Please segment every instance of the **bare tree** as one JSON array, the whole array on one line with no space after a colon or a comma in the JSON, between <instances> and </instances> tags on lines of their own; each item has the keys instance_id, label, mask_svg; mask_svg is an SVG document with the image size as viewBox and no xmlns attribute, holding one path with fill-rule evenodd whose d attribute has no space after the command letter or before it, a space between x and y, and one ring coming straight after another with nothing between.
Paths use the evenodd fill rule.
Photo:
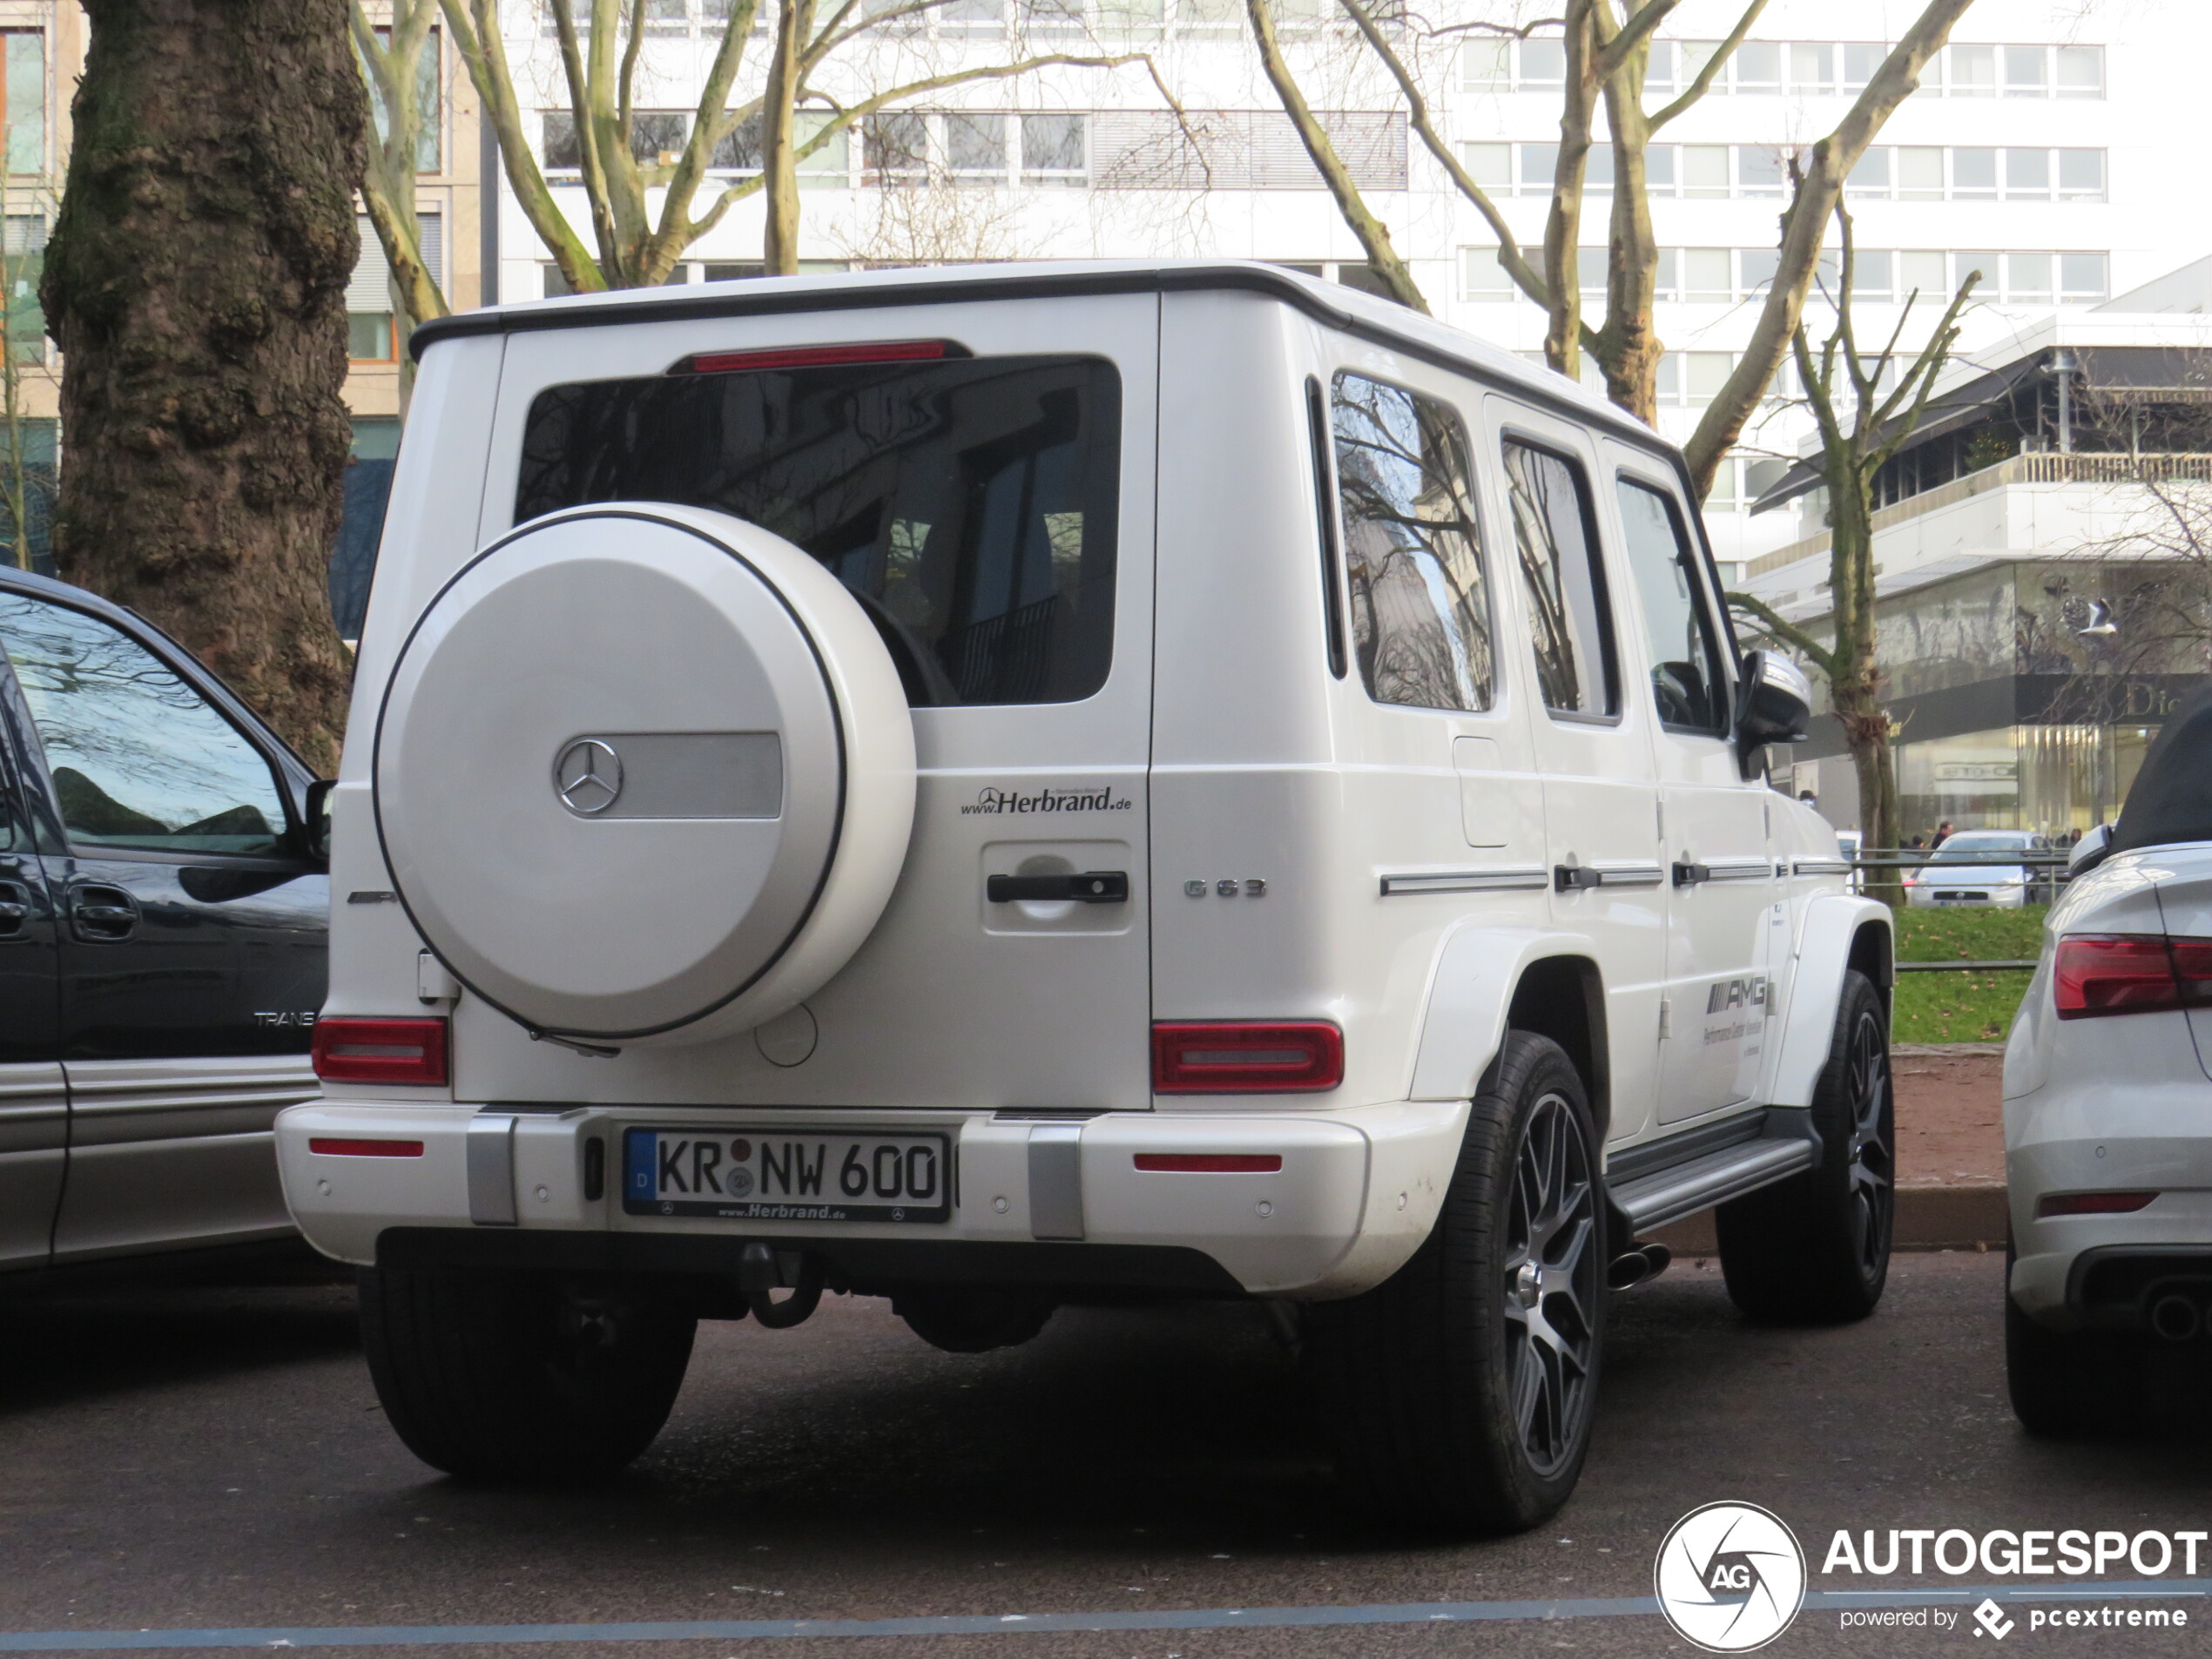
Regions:
<instances>
[{"instance_id":1,"label":"bare tree","mask_svg":"<svg viewBox=\"0 0 2212 1659\"><path fill-rule=\"evenodd\" d=\"M368 91L374 123L361 188L362 199L386 260L397 326L401 408L412 389L413 361L408 341L417 323L449 314L448 300L427 264L420 242L415 181L423 167L425 139L434 145L437 92L438 64L432 30L439 14L439 0L391 0L389 25L374 24L361 0L350 0L350 29Z\"/></svg>"},{"instance_id":2,"label":"bare tree","mask_svg":"<svg viewBox=\"0 0 2212 1659\"><path fill-rule=\"evenodd\" d=\"M1471 176L1440 132L1416 69L1421 45L1458 46L1471 31L1521 37L1544 25L1456 24L1423 33L1383 20L1374 0L1338 1L1406 102L1413 132L1498 237L1498 260L1515 288L1547 311L1546 357L1553 368L1579 378L1581 355L1588 352L1603 373L1611 401L1649 423L1656 417L1657 371L1663 347L1654 322L1658 254L1649 210L1646 152L1654 135L1704 98L1764 8L1767 0L1748 0L1727 36L1679 94L1656 110L1647 110L1644 90L1653 35L1681 0L1567 1L1561 27L1566 64L1554 186L1540 255L1533 261L1490 194ZM1820 266L1824 228L1848 177L1891 114L1917 89L1920 74L1973 0L1932 0L1871 78L1836 129L1805 149L1793 171L1795 191L1783 215L1779 260L1746 348L1684 448L1701 497L1759 405L1786 355ZM1245 0L1263 64L1376 273L1403 303L1428 309L1388 235L1304 106L1271 23L1271 0ZM1602 107L1614 165L1604 321L1594 329L1581 314L1578 250L1588 165Z\"/></svg>"},{"instance_id":3,"label":"bare tree","mask_svg":"<svg viewBox=\"0 0 2212 1659\"><path fill-rule=\"evenodd\" d=\"M1982 273L1969 273L1923 345L1907 358L1899 352L1919 293L1909 296L1887 341L1875 352L1863 354L1854 330L1851 294L1853 269L1851 220L1840 205L1834 209L1841 247L1831 331L1815 354L1801 317L1791 334L1791 345L1806 405L1815 418L1831 530L1831 637L1825 644L1754 596L1730 592L1727 602L1750 629L1805 658L1823 673L1858 778L1862 846L1870 852L1897 846L1898 806L1891 729L1877 650L1872 524L1875 476L1917 431L1933 385L1956 344L1959 318ZM1898 872L1885 870L1871 880L1868 890L1895 907L1904 903Z\"/></svg>"},{"instance_id":4,"label":"bare tree","mask_svg":"<svg viewBox=\"0 0 2212 1659\"><path fill-rule=\"evenodd\" d=\"M888 78L862 97L840 98L826 89L838 69L846 79L880 61L866 50L887 39L927 40L926 19L950 1L778 0L763 91L733 105L732 95L761 0L733 0L680 142L663 149L640 124L637 95L648 0L556 0L552 10L579 180L589 208L590 245L570 225L536 155L500 27L499 0L442 0L444 16L497 137L509 185L571 290L583 292L663 283L685 252L745 199L765 190L768 197L763 261L772 275L796 270L799 165L885 109L954 87L1018 78L1053 66L1110 69L1149 60L1142 54L1042 52ZM733 168L742 175L711 186L709 172Z\"/></svg>"}]
</instances>

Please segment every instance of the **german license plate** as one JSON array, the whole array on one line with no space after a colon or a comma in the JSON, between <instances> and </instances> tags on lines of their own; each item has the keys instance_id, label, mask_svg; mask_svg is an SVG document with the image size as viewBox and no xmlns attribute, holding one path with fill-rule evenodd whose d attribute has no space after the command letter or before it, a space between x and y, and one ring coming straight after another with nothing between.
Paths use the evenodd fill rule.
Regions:
<instances>
[{"instance_id":1,"label":"german license plate","mask_svg":"<svg viewBox=\"0 0 2212 1659\"><path fill-rule=\"evenodd\" d=\"M634 1128L625 1132L624 1207L627 1214L772 1221L942 1223L952 1214L949 1138L944 1135L838 1134L752 1129L702 1130Z\"/></svg>"}]
</instances>

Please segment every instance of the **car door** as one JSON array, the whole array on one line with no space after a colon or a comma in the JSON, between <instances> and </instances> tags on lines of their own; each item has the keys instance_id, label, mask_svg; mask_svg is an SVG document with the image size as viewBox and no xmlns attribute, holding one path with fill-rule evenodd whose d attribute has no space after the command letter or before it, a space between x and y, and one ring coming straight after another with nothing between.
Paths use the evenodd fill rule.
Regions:
<instances>
[{"instance_id":1,"label":"car door","mask_svg":"<svg viewBox=\"0 0 2212 1659\"><path fill-rule=\"evenodd\" d=\"M63 1190L68 1139L68 1105L58 1038L58 957L55 914L19 787L25 718L13 686L0 674L0 1271L42 1266L49 1258L56 1213Z\"/></svg>"},{"instance_id":2,"label":"car door","mask_svg":"<svg viewBox=\"0 0 2212 1659\"><path fill-rule=\"evenodd\" d=\"M1625 449L1616 452L1614 495L1622 525L1621 547L1632 577L1649 669L1646 683L1632 691L1651 711L1669 882L1664 1037L1661 1055L1660 1122L1680 1122L1746 1101L1757 1090L1771 1001L1765 950L1780 897L1769 843L1768 791L1760 779L1745 779L1730 738L1730 679L1716 619L1716 597L1676 483L1658 467Z\"/></svg>"},{"instance_id":3,"label":"car door","mask_svg":"<svg viewBox=\"0 0 2212 1659\"><path fill-rule=\"evenodd\" d=\"M60 1048L71 1101L70 1171L53 1231L55 1260L280 1235L288 1227L270 1136L275 1112L316 1092L305 1054L322 994L327 880L302 851L288 777L277 765L273 742L144 637L55 596L0 590L0 628L30 729L24 770L61 851L44 861L58 916Z\"/></svg>"},{"instance_id":4,"label":"car door","mask_svg":"<svg viewBox=\"0 0 2212 1659\"><path fill-rule=\"evenodd\" d=\"M1639 659L1626 652L1593 484L1592 456L1581 429L1511 400L1490 399L1502 499L1507 505L1535 694L1534 747L1543 789L1547 867L1553 873L1553 925L1590 939L1605 988L1613 1139L1635 1133L1651 1122L1667 910L1647 705L1624 695L1624 678Z\"/></svg>"}]
</instances>

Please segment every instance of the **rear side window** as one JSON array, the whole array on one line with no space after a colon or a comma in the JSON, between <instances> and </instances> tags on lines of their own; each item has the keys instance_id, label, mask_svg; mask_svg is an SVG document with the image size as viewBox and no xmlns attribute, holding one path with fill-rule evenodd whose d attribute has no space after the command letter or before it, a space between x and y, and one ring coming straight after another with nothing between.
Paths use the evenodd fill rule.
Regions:
<instances>
[{"instance_id":1,"label":"rear side window","mask_svg":"<svg viewBox=\"0 0 2212 1659\"><path fill-rule=\"evenodd\" d=\"M1517 553L1528 604L1534 663L1546 707L1554 712L1609 718L1620 711L1617 675L1605 583L1582 469L1568 458L1509 439L1502 448Z\"/></svg>"},{"instance_id":2,"label":"rear side window","mask_svg":"<svg viewBox=\"0 0 2212 1659\"><path fill-rule=\"evenodd\" d=\"M1696 552L1672 497L1624 478L1618 484L1625 535L1625 550L1642 603L1649 648L1653 694L1660 719L1669 728L1711 735L1723 735L1729 726L1718 648L1702 595Z\"/></svg>"},{"instance_id":3,"label":"rear side window","mask_svg":"<svg viewBox=\"0 0 2212 1659\"><path fill-rule=\"evenodd\" d=\"M1335 380L1332 414L1355 651L1367 690L1379 703L1480 711L1493 706L1494 685L1491 604L1475 510L1466 437L1456 414L1435 399L1346 373Z\"/></svg>"},{"instance_id":4,"label":"rear side window","mask_svg":"<svg viewBox=\"0 0 2212 1659\"><path fill-rule=\"evenodd\" d=\"M287 819L269 763L217 710L148 650L111 626L89 615L17 594L0 595L0 634L37 732L68 838L76 847L267 856L282 853Z\"/></svg>"},{"instance_id":5,"label":"rear side window","mask_svg":"<svg viewBox=\"0 0 2212 1659\"><path fill-rule=\"evenodd\" d=\"M717 509L763 526L812 554L855 595L884 635L915 705L1052 703L1085 698L1102 686L1111 662L1121 415L1119 376L1110 364L1089 357L991 358L685 374L556 386L534 400L525 428L516 510L518 523L570 505L622 500L658 501Z\"/></svg>"}]
</instances>

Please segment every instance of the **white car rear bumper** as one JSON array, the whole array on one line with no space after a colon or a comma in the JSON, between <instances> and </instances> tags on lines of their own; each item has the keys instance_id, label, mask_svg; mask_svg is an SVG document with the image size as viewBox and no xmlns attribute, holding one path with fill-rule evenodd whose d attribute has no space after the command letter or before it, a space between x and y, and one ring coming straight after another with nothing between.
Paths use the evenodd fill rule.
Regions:
<instances>
[{"instance_id":1,"label":"white car rear bumper","mask_svg":"<svg viewBox=\"0 0 2212 1659\"><path fill-rule=\"evenodd\" d=\"M926 1276L960 1252L932 1256L931 1245L999 1245L964 1258L1022 1264L1008 1249L1043 1252L1112 1278L1109 1251L1067 1255L1096 1245L1196 1251L1247 1292L1321 1298L1352 1294L1381 1282L1406 1260L1432 1228L1465 1130L1466 1103L1406 1103L1308 1113L1254 1108L1223 1112L1109 1113L1082 1120L983 1112L655 1111L634 1108L521 1110L353 1100L296 1107L280 1116L276 1137L287 1199L303 1235L325 1255L372 1264L388 1232L424 1249L448 1241L461 1256L480 1244L508 1261L575 1262L595 1238L609 1260L712 1259L717 1241L743 1240L849 1241L856 1258L908 1263L898 1271ZM958 1202L948 1224L728 1222L625 1214L619 1192L622 1133L629 1126L672 1127L688 1121L708 1126L954 1130ZM1138 1170L1134 1157L1144 1152L1279 1154L1275 1173ZM314 1141L419 1141L419 1156L316 1152Z\"/></svg>"},{"instance_id":2,"label":"white car rear bumper","mask_svg":"<svg viewBox=\"0 0 2212 1659\"><path fill-rule=\"evenodd\" d=\"M2054 1329L2076 1329L2085 1322L2084 1279L2091 1251L2141 1254L2171 1249L2179 1258L2201 1251L2212 1258L2212 1092L2201 1075L2173 1081L2048 1087L2006 1103L2008 1190L2015 1256L2010 1292L2022 1311ZM2145 1208L2125 1213L2056 1216L2037 1219L2038 1206L2047 1194L2150 1191L2158 1194ZM2198 1133L2175 1132L2200 1124Z\"/></svg>"}]
</instances>

